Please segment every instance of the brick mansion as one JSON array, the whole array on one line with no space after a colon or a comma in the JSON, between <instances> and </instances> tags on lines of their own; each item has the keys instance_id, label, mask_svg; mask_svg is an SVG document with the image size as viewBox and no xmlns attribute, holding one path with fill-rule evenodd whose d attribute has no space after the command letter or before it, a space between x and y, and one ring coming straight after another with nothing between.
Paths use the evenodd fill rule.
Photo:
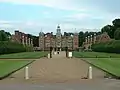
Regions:
<instances>
[{"instance_id":1,"label":"brick mansion","mask_svg":"<svg viewBox=\"0 0 120 90\"><path fill-rule=\"evenodd\" d=\"M39 33L39 49L42 50L49 50L51 46L55 51L58 51L65 50L66 46L69 50L74 50L78 48L79 46L78 33L74 33L73 35L69 34L65 35L67 34L62 35L60 26L58 24L56 31L56 35L53 35L52 31L51 33L47 33L45 34L42 32Z\"/></svg>"},{"instance_id":2,"label":"brick mansion","mask_svg":"<svg viewBox=\"0 0 120 90\"><path fill-rule=\"evenodd\" d=\"M39 50L43 51L50 50L50 46L51 47L56 51L58 51L65 50L66 46L69 50L74 50L78 48L79 44L78 35L78 33L71 34L69 33L62 35L60 26L57 26L56 33L57 34L53 35L53 32L47 33L40 32L39 35L38 43L39 43L38 47L33 47L36 49L34 50ZM16 42L21 43L24 45L29 45L33 46L33 39L29 37L29 35L22 32L19 32L18 30L14 32L16 33L12 35L12 41Z\"/></svg>"},{"instance_id":3,"label":"brick mansion","mask_svg":"<svg viewBox=\"0 0 120 90\"><path fill-rule=\"evenodd\" d=\"M42 32L39 33L38 40L36 41L32 40L34 39L30 37L29 34L26 34L22 32L17 31L16 30L14 35L13 33L11 40L12 38L12 41L20 43L24 45L26 45L33 46L34 48L34 50L46 51L50 50L51 46L53 50L56 51L66 50L66 48L69 50L77 50L81 48L86 49L86 50L91 49L91 45L97 43L110 41L111 40L108 34L106 33L104 33L100 35L93 34L95 35L87 36L85 39L85 43L84 41L82 47L79 47L79 37L78 33L66 33L65 31L63 35L62 35L60 26L58 25L56 30L56 34L54 36L53 32L46 33ZM36 47L33 42L37 42L38 44L38 46Z\"/></svg>"}]
</instances>

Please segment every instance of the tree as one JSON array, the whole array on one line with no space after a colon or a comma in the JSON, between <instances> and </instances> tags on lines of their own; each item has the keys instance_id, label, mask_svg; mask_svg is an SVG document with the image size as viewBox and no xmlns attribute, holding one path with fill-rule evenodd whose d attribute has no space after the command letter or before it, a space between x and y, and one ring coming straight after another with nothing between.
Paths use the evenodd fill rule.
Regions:
<instances>
[{"instance_id":1,"label":"tree","mask_svg":"<svg viewBox=\"0 0 120 90\"><path fill-rule=\"evenodd\" d=\"M116 40L120 40L120 28L117 28L117 29L114 34Z\"/></svg>"},{"instance_id":2,"label":"tree","mask_svg":"<svg viewBox=\"0 0 120 90\"><path fill-rule=\"evenodd\" d=\"M64 32L64 36L68 36L68 33L66 32Z\"/></svg>"},{"instance_id":3,"label":"tree","mask_svg":"<svg viewBox=\"0 0 120 90\"><path fill-rule=\"evenodd\" d=\"M0 41L8 41L9 37L8 39L7 35L4 30L0 30Z\"/></svg>"},{"instance_id":4,"label":"tree","mask_svg":"<svg viewBox=\"0 0 120 90\"><path fill-rule=\"evenodd\" d=\"M35 47L39 47L39 37L37 36L32 36L33 40L33 46Z\"/></svg>"},{"instance_id":5,"label":"tree","mask_svg":"<svg viewBox=\"0 0 120 90\"><path fill-rule=\"evenodd\" d=\"M32 35L31 34L27 34L29 38L32 38Z\"/></svg>"},{"instance_id":6,"label":"tree","mask_svg":"<svg viewBox=\"0 0 120 90\"><path fill-rule=\"evenodd\" d=\"M97 34L95 35L99 35L103 34L99 31L100 32L93 32Z\"/></svg>"},{"instance_id":7,"label":"tree","mask_svg":"<svg viewBox=\"0 0 120 90\"><path fill-rule=\"evenodd\" d=\"M105 26L101 29L101 31L102 33L107 32L110 37L110 38L114 38L114 34L113 27L111 25L107 25Z\"/></svg>"},{"instance_id":8,"label":"tree","mask_svg":"<svg viewBox=\"0 0 120 90\"><path fill-rule=\"evenodd\" d=\"M7 39L10 40L11 36L12 35L8 32L5 32L6 36L7 34Z\"/></svg>"},{"instance_id":9,"label":"tree","mask_svg":"<svg viewBox=\"0 0 120 90\"><path fill-rule=\"evenodd\" d=\"M89 36L89 32L87 30L84 34L84 38L85 37Z\"/></svg>"},{"instance_id":10,"label":"tree","mask_svg":"<svg viewBox=\"0 0 120 90\"><path fill-rule=\"evenodd\" d=\"M117 28L120 27L120 19L116 19L112 21L112 22L115 28L116 26Z\"/></svg>"},{"instance_id":11,"label":"tree","mask_svg":"<svg viewBox=\"0 0 120 90\"><path fill-rule=\"evenodd\" d=\"M84 32L80 31L82 32L79 32L79 47L82 46L84 41L85 41Z\"/></svg>"},{"instance_id":12,"label":"tree","mask_svg":"<svg viewBox=\"0 0 120 90\"><path fill-rule=\"evenodd\" d=\"M116 19L112 21L113 25L113 29L112 27L113 32L111 32L115 35L116 30L118 29L119 30L118 28L120 28L120 19ZM113 37L116 38L116 36ZM118 32L118 31L117 30L117 32Z\"/></svg>"}]
</instances>

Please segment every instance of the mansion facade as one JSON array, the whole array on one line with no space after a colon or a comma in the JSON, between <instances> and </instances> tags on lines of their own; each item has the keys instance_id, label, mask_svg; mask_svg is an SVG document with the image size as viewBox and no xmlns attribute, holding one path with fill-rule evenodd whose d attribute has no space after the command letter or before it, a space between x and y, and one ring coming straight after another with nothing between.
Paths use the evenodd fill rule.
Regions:
<instances>
[{"instance_id":1,"label":"mansion facade","mask_svg":"<svg viewBox=\"0 0 120 90\"><path fill-rule=\"evenodd\" d=\"M14 42L15 42L25 45L33 46L33 39L28 35L30 34L26 34L23 32L18 31L20 30L16 30L15 32L11 37L11 41Z\"/></svg>"},{"instance_id":2,"label":"mansion facade","mask_svg":"<svg viewBox=\"0 0 120 90\"><path fill-rule=\"evenodd\" d=\"M52 31L51 33L47 33L45 34L42 32L39 33L39 50L44 50L42 51L46 50L50 50L50 46L51 47L56 51L58 51L65 50L66 46L69 50L76 50L79 46L78 33L74 33L73 35L69 34L66 34L62 35L60 26L57 26L56 35L53 35Z\"/></svg>"}]
</instances>

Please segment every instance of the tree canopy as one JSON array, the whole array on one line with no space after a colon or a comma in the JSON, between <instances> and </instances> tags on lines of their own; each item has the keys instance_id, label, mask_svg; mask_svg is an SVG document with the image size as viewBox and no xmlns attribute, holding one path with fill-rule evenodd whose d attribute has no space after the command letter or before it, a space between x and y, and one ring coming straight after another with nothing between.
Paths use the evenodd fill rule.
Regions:
<instances>
[{"instance_id":1,"label":"tree canopy","mask_svg":"<svg viewBox=\"0 0 120 90\"><path fill-rule=\"evenodd\" d=\"M112 21L112 24L114 25L108 25L104 26L101 30L102 34L104 32L107 32L110 37L110 38L118 40L118 35L120 28L119 30L120 26L120 19L116 19ZM118 33L117 34L117 32L118 32Z\"/></svg>"},{"instance_id":2,"label":"tree canopy","mask_svg":"<svg viewBox=\"0 0 120 90\"><path fill-rule=\"evenodd\" d=\"M0 30L0 41L8 41L11 34L8 32L3 31L5 30Z\"/></svg>"},{"instance_id":3,"label":"tree canopy","mask_svg":"<svg viewBox=\"0 0 120 90\"><path fill-rule=\"evenodd\" d=\"M116 40L120 40L120 28L117 28L117 29L114 34L115 34L115 38Z\"/></svg>"},{"instance_id":4,"label":"tree canopy","mask_svg":"<svg viewBox=\"0 0 120 90\"><path fill-rule=\"evenodd\" d=\"M120 27L120 19L116 19L112 21L112 22L115 28L116 27Z\"/></svg>"},{"instance_id":5,"label":"tree canopy","mask_svg":"<svg viewBox=\"0 0 120 90\"><path fill-rule=\"evenodd\" d=\"M101 30L102 33L107 32L110 37L110 38L114 38L114 34L112 34L113 30L112 32L113 29L111 25L108 25L104 26Z\"/></svg>"}]
</instances>

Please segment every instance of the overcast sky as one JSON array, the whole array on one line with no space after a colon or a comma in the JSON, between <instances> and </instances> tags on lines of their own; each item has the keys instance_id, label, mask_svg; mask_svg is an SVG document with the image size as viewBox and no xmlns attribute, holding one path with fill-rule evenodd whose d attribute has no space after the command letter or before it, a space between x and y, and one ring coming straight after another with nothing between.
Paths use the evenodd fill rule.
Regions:
<instances>
[{"instance_id":1,"label":"overcast sky","mask_svg":"<svg viewBox=\"0 0 120 90\"><path fill-rule=\"evenodd\" d=\"M15 29L19 29L21 31L25 31L23 32L30 33L36 35L41 31L41 27L43 32L56 32L56 28L59 23L60 25L63 33L65 31L68 32L74 32L83 30L84 31L88 30L91 31L95 31L100 30L103 26L107 24L111 24L112 20L116 19L114 18L119 18L120 14L120 0L0 0L0 29L5 29L5 30L13 33ZM75 29L76 27L76 31Z\"/></svg>"}]
</instances>

